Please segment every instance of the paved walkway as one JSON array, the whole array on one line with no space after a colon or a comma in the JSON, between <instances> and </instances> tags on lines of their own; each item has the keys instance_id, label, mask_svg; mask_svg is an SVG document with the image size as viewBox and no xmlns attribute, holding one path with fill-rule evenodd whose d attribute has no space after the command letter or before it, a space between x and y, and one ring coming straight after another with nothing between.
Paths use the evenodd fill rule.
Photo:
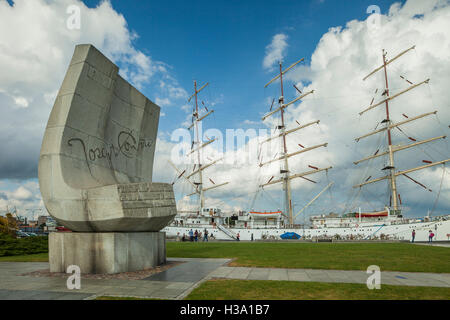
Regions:
<instances>
[{"instance_id":1,"label":"paved walkway","mask_svg":"<svg viewBox=\"0 0 450 320\"><path fill-rule=\"evenodd\" d=\"M247 280L278 280L308 282L321 282L356 283L365 284L370 275L363 271L330 270L308 269L260 268L234 267L227 267L223 266L218 268L207 277L212 278L238 279ZM414 286L450 287L450 273L443 274L435 273L422 273L381 271L381 284L391 285Z\"/></svg>"},{"instance_id":2,"label":"paved walkway","mask_svg":"<svg viewBox=\"0 0 450 320\"><path fill-rule=\"evenodd\" d=\"M67 290L66 279L53 277L44 277L22 276L20 274L41 270L49 269L48 263L0 262L0 300L22 300L93 299L99 296L120 296L162 299L182 299L204 280L214 270L230 261L230 259L196 259L180 258L172 259L168 258L169 261L181 261L185 262L160 273L141 280L97 279L81 279L81 290Z\"/></svg>"},{"instance_id":3,"label":"paved walkway","mask_svg":"<svg viewBox=\"0 0 450 320\"><path fill-rule=\"evenodd\" d=\"M168 258L169 261L180 261L184 262L162 272L141 280L97 279L81 279L81 290L68 290L66 284L66 278L21 276L21 274L50 268L48 263L0 262L0 300L12 299L16 300L41 299L47 300L92 299L99 296L119 296L161 299L182 299L203 282L209 279L216 278L252 280L280 280L306 282L312 281L317 282L365 283L369 275L363 271L321 270L311 269L285 269L263 268L229 267L225 266L231 259L208 259ZM381 272L381 284L412 286L450 287L450 273L443 274L427 273L395 272Z\"/></svg>"}]
</instances>

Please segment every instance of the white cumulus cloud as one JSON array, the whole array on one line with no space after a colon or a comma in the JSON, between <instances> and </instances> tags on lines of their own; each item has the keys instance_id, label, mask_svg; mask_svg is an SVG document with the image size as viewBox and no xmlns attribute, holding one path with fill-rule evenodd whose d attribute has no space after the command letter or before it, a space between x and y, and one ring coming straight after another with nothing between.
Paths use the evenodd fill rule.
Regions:
<instances>
[{"instance_id":1,"label":"white cumulus cloud","mask_svg":"<svg viewBox=\"0 0 450 320\"><path fill-rule=\"evenodd\" d=\"M263 61L263 65L264 69L272 70L274 64L275 64L282 60L286 52L286 48L289 46L287 42L288 36L284 34L280 33L273 36L271 43L266 47L266 54Z\"/></svg>"}]
</instances>

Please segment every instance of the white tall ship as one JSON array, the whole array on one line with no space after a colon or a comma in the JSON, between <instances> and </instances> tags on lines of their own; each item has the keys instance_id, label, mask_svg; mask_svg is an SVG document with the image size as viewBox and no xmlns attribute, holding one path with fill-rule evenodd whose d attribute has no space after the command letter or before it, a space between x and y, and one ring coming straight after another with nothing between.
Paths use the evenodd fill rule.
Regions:
<instances>
[{"instance_id":1,"label":"white tall ship","mask_svg":"<svg viewBox=\"0 0 450 320\"><path fill-rule=\"evenodd\" d=\"M203 234L207 229L209 237L220 240L259 240L263 239L272 240L282 239L292 233L305 240L411 240L413 229L415 233L415 241L428 241L430 233L434 234L433 241L450 241L450 215L434 216L427 215L422 218L408 218L403 216L401 208L402 204L396 181L399 176L405 177L421 187L426 188L423 184L409 176L409 173L440 165L445 169L445 165L450 159L433 162L424 160L425 165L405 170L396 170L394 159L395 153L429 143L447 137L441 136L419 141L410 137L413 143L406 145L393 145L391 131L405 124L436 114L437 110L412 117L405 116L406 120L394 123L390 119L389 102L415 88L427 83L430 79L414 84L402 76L402 78L409 83L409 87L393 95L390 94L388 81L387 66L414 48L413 46L388 61L387 55L383 49L383 63L362 80L365 80L379 71L384 71L385 88L382 94L382 100L374 104L374 98L369 107L362 111L360 115L380 106L386 106L386 119L382 121L383 127L355 139L357 142L367 137L380 133L387 133L387 141L384 151L377 150L375 154L354 162L355 165L381 157L387 157L388 165L381 170L389 172L384 176L374 179L368 178L353 188L362 188L370 184L386 180L389 184L390 196L389 205L376 212L350 212L340 216L333 213L310 216L308 225L294 225L295 218L322 195L333 183L329 184L294 216L292 201L291 180L299 178L310 180L306 176L329 170L332 167L320 168L310 166L312 170L301 173L291 173L289 169L289 158L328 145L326 143L306 148L300 145L303 149L288 154L286 138L289 134L318 123L319 120L286 130L284 116L286 108L314 91L303 93L296 88L301 95L288 103L284 102L283 75L304 59L298 61L283 71L281 61L279 75L270 81L267 86L279 78L281 95L278 108L265 115L262 120L280 113L279 135L267 139L264 143L274 139L281 139L282 151L280 157L260 164L262 166L277 161L281 161L279 178L271 177L267 183L260 185L261 189L266 186L280 183L283 187L285 204L284 210L264 212L254 211L222 212L220 208L211 208L205 207L204 195L206 191L220 187L228 183L215 184L208 188L203 188L203 171L220 160L204 165L200 163L200 149L214 141L202 142L198 136L198 123L213 112L212 110L200 117L198 107L197 95L207 84L198 90L195 82L194 93L189 100L195 97L192 128L197 132L191 153L198 153L198 165L190 174L175 168L181 177L190 183L194 190L190 195L199 195L198 210L179 213L171 224L164 229L168 237L181 239L185 235L187 239L190 230Z\"/></svg>"}]
</instances>

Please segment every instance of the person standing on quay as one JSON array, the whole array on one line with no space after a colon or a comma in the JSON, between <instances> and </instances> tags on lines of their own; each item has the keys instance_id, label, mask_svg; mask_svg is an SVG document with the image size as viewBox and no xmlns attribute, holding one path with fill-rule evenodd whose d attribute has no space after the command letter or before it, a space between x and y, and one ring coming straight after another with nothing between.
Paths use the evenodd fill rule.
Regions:
<instances>
[{"instance_id":1,"label":"person standing on quay","mask_svg":"<svg viewBox=\"0 0 450 320\"><path fill-rule=\"evenodd\" d=\"M414 243L416 233L414 229L412 232L412 243Z\"/></svg>"},{"instance_id":2,"label":"person standing on quay","mask_svg":"<svg viewBox=\"0 0 450 320\"><path fill-rule=\"evenodd\" d=\"M208 232L206 228L205 227L203 241L209 242L208 241Z\"/></svg>"},{"instance_id":3,"label":"person standing on quay","mask_svg":"<svg viewBox=\"0 0 450 320\"><path fill-rule=\"evenodd\" d=\"M191 242L193 242L194 238L194 234L192 228L189 232L190 243Z\"/></svg>"},{"instance_id":4,"label":"person standing on quay","mask_svg":"<svg viewBox=\"0 0 450 320\"><path fill-rule=\"evenodd\" d=\"M199 241L198 240L198 232L199 231L195 230L194 237L195 242Z\"/></svg>"}]
</instances>

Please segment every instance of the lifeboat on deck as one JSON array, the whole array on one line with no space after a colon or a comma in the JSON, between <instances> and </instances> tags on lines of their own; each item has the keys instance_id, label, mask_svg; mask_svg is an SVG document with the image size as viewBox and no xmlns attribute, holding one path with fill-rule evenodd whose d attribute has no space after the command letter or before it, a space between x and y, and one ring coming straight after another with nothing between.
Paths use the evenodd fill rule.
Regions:
<instances>
[{"instance_id":1,"label":"lifeboat on deck","mask_svg":"<svg viewBox=\"0 0 450 320\"><path fill-rule=\"evenodd\" d=\"M372 217L386 217L388 216L388 212L385 210L386 211L382 211L361 213L361 217L371 218ZM359 213L356 213L355 217L358 218L359 218Z\"/></svg>"},{"instance_id":2,"label":"lifeboat on deck","mask_svg":"<svg viewBox=\"0 0 450 320\"><path fill-rule=\"evenodd\" d=\"M269 212L262 212L252 211L248 213L252 216L252 217L256 219L260 218L261 219L274 218L278 218L281 214L282 213L281 211Z\"/></svg>"}]
</instances>

